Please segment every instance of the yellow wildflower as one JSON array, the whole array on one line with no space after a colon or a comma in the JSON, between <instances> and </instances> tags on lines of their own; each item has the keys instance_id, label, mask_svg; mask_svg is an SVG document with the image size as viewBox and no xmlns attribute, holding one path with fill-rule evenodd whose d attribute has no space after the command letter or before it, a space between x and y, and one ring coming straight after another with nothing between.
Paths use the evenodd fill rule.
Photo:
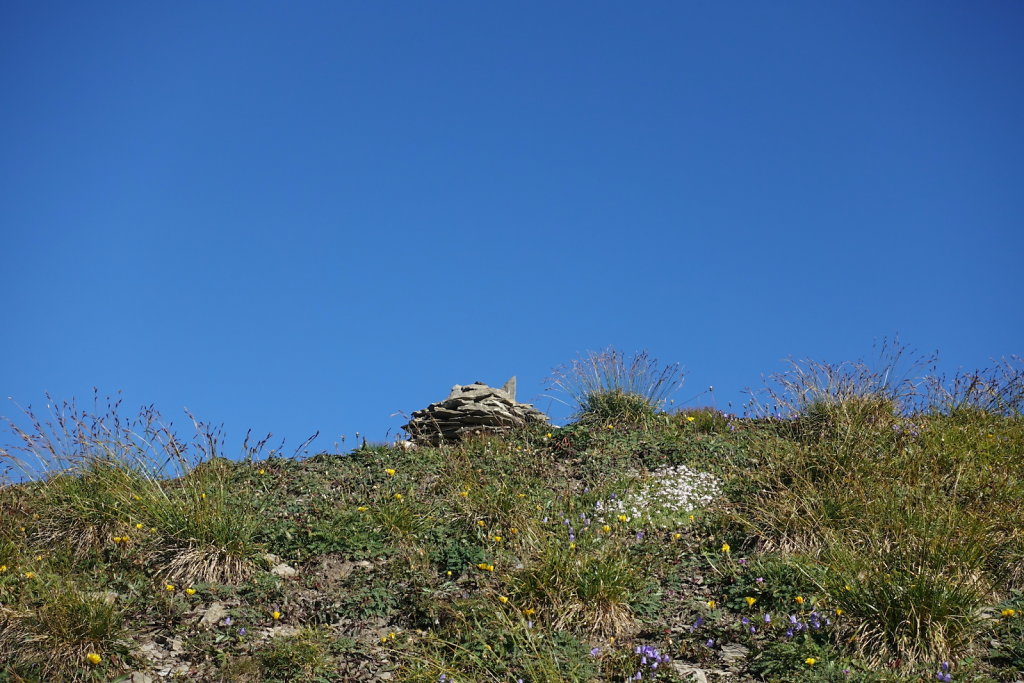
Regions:
<instances>
[{"instance_id":1,"label":"yellow wildflower","mask_svg":"<svg viewBox=\"0 0 1024 683\"><path fill-rule=\"evenodd\" d=\"M713 600L709 600L706 604L710 609L714 609L715 608L717 603Z\"/></svg>"},{"instance_id":2,"label":"yellow wildflower","mask_svg":"<svg viewBox=\"0 0 1024 683\"><path fill-rule=\"evenodd\" d=\"M469 494L468 490L462 490L464 491L460 491L458 495L465 498L466 496L467 498Z\"/></svg>"},{"instance_id":3,"label":"yellow wildflower","mask_svg":"<svg viewBox=\"0 0 1024 683\"><path fill-rule=\"evenodd\" d=\"M729 553L731 550L731 548L728 543L724 543L721 547L721 551L725 553Z\"/></svg>"},{"instance_id":4,"label":"yellow wildflower","mask_svg":"<svg viewBox=\"0 0 1024 683\"><path fill-rule=\"evenodd\" d=\"M169 584L165 584L165 590L169 592L174 591L176 587L172 584L167 583Z\"/></svg>"},{"instance_id":5,"label":"yellow wildflower","mask_svg":"<svg viewBox=\"0 0 1024 683\"><path fill-rule=\"evenodd\" d=\"M809 666L811 666L815 665L817 661L814 657L809 657L805 659L805 664Z\"/></svg>"},{"instance_id":6,"label":"yellow wildflower","mask_svg":"<svg viewBox=\"0 0 1024 683\"><path fill-rule=\"evenodd\" d=\"M1008 608L1001 611L1001 616L1009 618L1016 615L1016 609Z\"/></svg>"},{"instance_id":7,"label":"yellow wildflower","mask_svg":"<svg viewBox=\"0 0 1024 683\"><path fill-rule=\"evenodd\" d=\"M364 506L359 506L357 509L357 511L362 512L364 512L368 510L368 507Z\"/></svg>"},{"instance_id":8,"label":"yellow wildflower","mask_svg":"<svg viewBox=\"0 0 1024 683\"><path fill-rule=\"evenodd\" d=\"M403 499L403 494L399 493L395 493L394 495L394 499L399 500L399 501Z\"/></svg>"},{"instance_id":9,"label":"yellow wildflower","mask_svg":"<svg viewBox=\"0 0 1024 683\"><path fill-rule=\"evenodd\" d=\"M752 606L756 603L756 598L748 596L744 598L744 599L748 606Z\"/></svg>"},{"instance_id":10,"label":"yellow wildflower","mask_svg":"<svg viewBox=\"0 0 1024 683\"><path fill-rule=\"evenodd\" d=\"M96 665L102 661L102 657L98 654L94 652L91 652L86 655L86 658L91 664Z\"/></svg>"},{"instance_id":11,"label":"yellow wildflower","mask_svg":"<svg viewBox=\"0 0 1024 683\"><path fill-rule=\"evenodd\" d=\"M601 527L601 528L603 532L607 533L611 532L611 528L610 526L606 524Z\"/></svg>"},{"instance_id":12,"label":"yellow wildflower","mask_svg":"<svg viewBox=\"0 0 1024 683\"><path fill-rule=\"evenodd\" d=\"M836 608L835 610L835 614L838 616L840 616L845 612L840 608Z\"/></svg>"},{"instance_id":13,"label":"yellow wildflower","mask_svg":"<svg viewBox=\"0 0 1024 683\"><path fill-rule=\"evenodd\" d=\"M196 593L196 589L190 587L185 590L186 594L190 595L190 596L195 594Z\"/></svg>"},{"instance_id":14,"label":"yellow wildflower","mask_svg":"<svg viewBox=\"0 0 1024 683\"><path fill-rule=\"evenodd\" d=\"M395 476L396 472L396 470L391 468L389 468L385 470L385 471L388 476Z\"/></svg>"},{"instance_id":15,"label":"yellow wildflower","mask_svg":"<svg viewBox=\"0 0 1024 683\"><path fill-rule=\"evenodd\" d=\"M570 542L568 546L570 550L574 550L576 548L576 544L574 542Z\"/></svg>"},{"instance_id":16,"label":"yellow wildflower","mask_svg":"<svg viewBox=\"0 0 1024 683\"><path fill-rule=\"evenodd\" d=\"M525 498L527 494L519 492L521 493L517 493L517 498Z\"/></svg>"},{"instance_id":17,"label":"yellow wildflower","mask_svg":"<svg viewBox=\"0 0 1024 683\"><path fill-rule=\"evenodd\" d=\"M621 522L627 522L629 518L625 515L624 514L620 514L617 519Z\"/></svg>"},{"instance_id":18,"label":"yellow wildflower","mask_svg":"<svg viewBox=\"0 0 1024 683\"><path fill-rule=\"evenodd\" d=\"M279 620L282 615L280 611L274 610L271 615L274 620Z\"/></svg>"},{"instance_id":19,"label":"yellow wildflower","mask_svg":"<svg viewBox=\"0 0 1024 683\"><path fill-rule=\"evenodd\" d=\"M0 573L6 572L8 569L7 565L0 565Z\"/></svg>"},{"instance_id":20,"label":"yellow wildflower","mask_svg":"<svg viewBox=\"0 0 1024 683\"><path fill-rule=\"evenodd\" d=\"M504 604L508 603L509 599L508 597L504 596L499 596L498 599L502 604Z\"/></svg>"},{"instance_id":21,"label":"yellow wildflower","mask_svg":"<svg viewBox=\"0 0 1024 683\"><path fill-rule=\"evenodd\" d=\"M484 521L482 520L477 520L477 522L476 522L479 527L483 527L486 525Z\"/></svg>"},{"instance_id":22,"label":"yellow wildflower","mask_svg":"<svg viewBox=\"0 0 1024 683\"><path fill-rule=\"evenodd\" d=\"M502 542L503 538L502 536L497 536L497 535L493 537L493 541L498 543Z\"/></svg>"},{"instance_id":23,"label":"yellow wildflower","mask_svg":"<svg viewBox=\"0 0 1024 683\"><path fill-rule=\"evenodd\" d=\"M516 534L518 533L518 529L516 527L513 527L509 529L511 534Z\"/></svg>"},{"instance_id":24,"label":"yellow wildflower","mask_svg":"<svg viewBox=\"0 0 1024 683\"><path fill-rule=\"evenodd\" d=\"M614 429L614 426L612 425L606 425L606 429L610 430Z\"/></svg>"},{"instance_id":25,"label":"yellow wildflower","mask_svg":"<svg viewBox=\"0 0 1024 683\"><path fill-rule=\"evenodd\" d=\"M553 437L553 434L549 432L545 435L546 440L547 439L549 439Z\"/></svg>"},{"instance_id":26,"label":"yellow wildflower","mask_svg":"<svg viewBox=\"0 0 1024 683\"><path fill-rule=\"evenodd\" d=\"M27 579L31 579L35 578L35 573L30 571L24 573L24 577Z\"/></svg>"},{"instance_id":27,"label":"yellow wildflower","mask_svg":"<svg viewBox=\"0 0 1024 683\"><path fill-rule=\"evenodd\" d=\"M686 418L687 422L691 422L695 421L695 417L691 416L687 416Z\"/></svg>"},{"instance_id":28,"label":"yellow wildflower","mask_svg":"<svg viewBox=\"0 0 1024 683\"><path fill-rule=\"evenodd\" d=\"M258 471L259 476L260 475L264 475L266 472L266 470L262 468L261 467Z\"/></svg>"},{"instance_id":29,"label":"yellow wildflower","mask_svg":"<svg viewBox=\"0 0 1024 683\"><path fill-rule=\"evenodd\" d=\"M805 600L802 596L797 596L793 599L796 603L801 605L804 604Z\"/></svg>"},{"instance_id":30,"label":"yellow wildflower","mask_svg":"<svg viewBox=\"0 0 1024 683\"><path fill-rule=\"evenodd\" d=\"M523 614L527 616L531 616L535 613L535 609L531 608L527 608L523 610Z\"/></svg>"},{"instance_id":31,"label":"yellow wildflower","mask_svg":"<svg viewBox=\"0 0 1024 683\"><path fill-rule=\"evenodd\" d=\"M139 523L138 522L135 526L135 528L139 530L143 529L143 524Z\"/></svg>"},{"instance_id":32,"label":"yellow wildflower","mask_svg":"<svg viewBox=\"0 0 1024 683\"><path fill-rule=\"evenodd\" d=\"M674 533L672 538L674 539L672 540L677 540L681 539L682 536L681 533Z\"/></svg>"}]
</instances>

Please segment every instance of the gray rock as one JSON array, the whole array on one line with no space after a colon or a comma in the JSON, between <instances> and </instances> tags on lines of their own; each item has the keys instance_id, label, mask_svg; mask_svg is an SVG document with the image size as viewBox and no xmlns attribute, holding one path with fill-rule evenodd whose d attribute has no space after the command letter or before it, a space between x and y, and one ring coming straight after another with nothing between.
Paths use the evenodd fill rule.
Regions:
<instances>
[{"instance_id":1,"label":"gray rock","mask_svg":"<svg viewBox=\"0 0 1024 683\"><path fill-rule=\"evenodd\" d=\"M677 675L685 679L698 683L708 683L707 675L704 670L682 662L671 662L670 666Z\"/></svg>"},{"instance_id":2,"label":"gray rock","mask_svg":"<svg viewBox=\"0 0 1024 683\"><path fill-rule=\"evenodd\" d=\"M282 578L290 578L296 576L299 571L284 562L273 567L270 572L275 575Z\"/></svg>"},{"instance_id":3,"label":"gray rock","mask_svg":"<svg viewBox=\"0 0 1024 683\"><path fill-rule=\"evenodd\" d=\"M749 649L741 644L735 643L731 643L724 645L721 649L721 655L727 664L731 664L746 657L749 653Z\"/></svg>"},{"instance_id":4,"label":"gray rock","mask_svg":"<svg viewBox=\"0 0 1024 683\"><path fill-rule=\"evenodd\" d=\"M217 602L213 602L206 610L198 624L202 627L208 628L218 624L223 619L228 616L228 612L223 603Z\"/></svg>"}]
</instances>

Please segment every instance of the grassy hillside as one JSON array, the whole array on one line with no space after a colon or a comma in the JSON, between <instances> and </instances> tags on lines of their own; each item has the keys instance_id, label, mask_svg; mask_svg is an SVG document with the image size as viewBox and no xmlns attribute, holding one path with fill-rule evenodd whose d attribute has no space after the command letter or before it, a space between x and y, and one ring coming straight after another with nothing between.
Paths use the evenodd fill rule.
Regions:
<instances>
[{"instance_id":1,"label":"grassy hillside","mask_svg":"<svg viewBox=\"0 0 1024 683\"><path fill-rule=\"evenodd\" d=\"M201 424L189 443L168 431L150 409L131 420L64 407L50 424L37 422L5 456L36 477L0 489L0 681L146 680L313 681L533 682L655 680L885 681L906 680L1019 681L1024 667L1024 425L1020 415L1021 372L1012 365L932 383L897 383L860 365L797 364L774 384L767 409L742 418L710 408L663 412L664 378L637 382L637 368L619 364L634 381L626 390L608 375L587 377L578 366L562 376L581 406L576 421L562 428L537 428L428 449L367 444L348 453L324 453L302 461L261 454L266 444L248 444L242 461L225 460L218 434Z\"/></svg>"}]
</instances>

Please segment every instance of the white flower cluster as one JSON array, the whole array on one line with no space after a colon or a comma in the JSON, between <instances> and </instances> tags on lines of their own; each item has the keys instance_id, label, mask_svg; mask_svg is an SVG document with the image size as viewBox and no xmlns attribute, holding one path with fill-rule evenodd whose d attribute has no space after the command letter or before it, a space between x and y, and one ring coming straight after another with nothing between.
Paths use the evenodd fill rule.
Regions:
<instances>
[{"instance_id":1,"label":"white flower cluster","mask_svg":"<svg viewBox=\"0 0 1024 683\"><path fill-rule=\"evenodd\" d=\"M713 475L681 466L663 467L654 471L649 479L641 484L639 488L621 497L613 496L610 500L598 501L595 505L596 516L601 523L610 523L618 520L621 515L626 515L631 525L649 525L659 528L671 528L686 522L692 511L709 506L722 492L718 481Z\"/></svg>"}]
</instances>

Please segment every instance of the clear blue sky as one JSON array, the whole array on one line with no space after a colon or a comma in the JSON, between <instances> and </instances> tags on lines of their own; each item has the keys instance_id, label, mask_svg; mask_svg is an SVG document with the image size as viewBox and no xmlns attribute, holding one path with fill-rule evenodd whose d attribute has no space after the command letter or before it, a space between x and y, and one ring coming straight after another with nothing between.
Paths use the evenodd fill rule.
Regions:
<instances>
[{"instance_id":1,"label":"clear blue sky","mask_svg":"<svg viewBox=\"0 0 1024 683\"><path fill-rule=\"evenodd\" d=\"M249 427L298 443L319 429L321 449L358 431L380 441L404 422L399 416L443 398L452 384L519 376L519 396L564 417L541 393L550 369L582 352L612 345L686 366L684 401L713 383L720 407L793 356L840 360L870 355L873 341L898 333L911 347L941 351L944 368L985 366L989 358L1024 352L1021 265L1024 246L1024 4L1017 2L336 2L5 2L0 3L0 219L4 331L0 337L0 415L17 416L16 402L42 408L44 390L64 399L123 390L127 411L152 402L187 433L182 408L226 426L230 456Z\"/></svg>"}]
</instances>

